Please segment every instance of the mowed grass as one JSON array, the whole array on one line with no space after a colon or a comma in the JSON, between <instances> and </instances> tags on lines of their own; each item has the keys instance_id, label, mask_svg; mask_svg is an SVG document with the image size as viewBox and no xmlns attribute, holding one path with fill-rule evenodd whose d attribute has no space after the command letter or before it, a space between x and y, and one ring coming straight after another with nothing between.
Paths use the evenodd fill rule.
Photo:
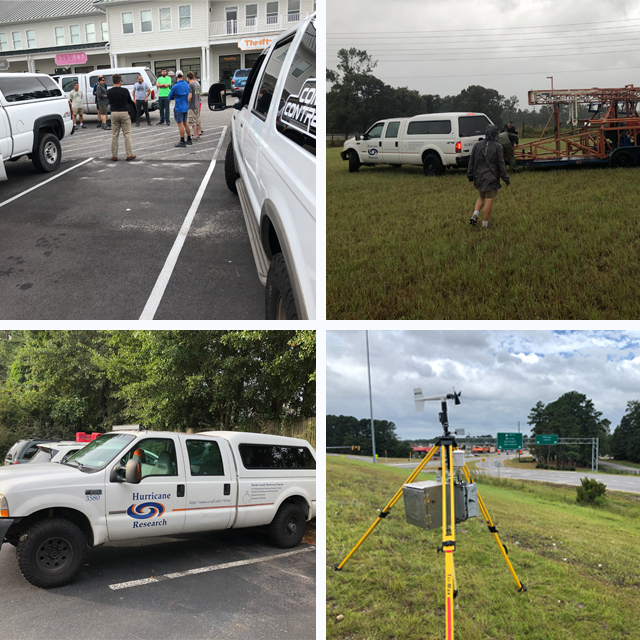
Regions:
<instances>
[{"instance_id":1,"label":"mowed grass","mask_svg":"<svg viewBox=\"0 0 640 640\"><path fill-rule=\"evenodd\" d=\"M464 640L613 640L640 638L640 525L640 496L607 493L608 506L597 509L576 505L574 487L484 478L479 485L480 493L507 549L518 577L529 589L520 594L483 519L474 517L456 527L455 566L459 592L455 614L455 637ZM409 472L345 459L327 457L327 637L348 640L420 640L444 638L444 557L435 550L441 543L441 529L426 532L405 522L402 498L339 573L332 568L344 558L408 476Z\"/></svg>"},{"instance_id":2,"label":"mowed grass","mask_svg":"<svg viewBox=\"0 0 640 640\"><path fill-rule=\"evenodd\" d=\"M587 168L526 171L512 176L511 186L501 188L494 202L490 231L475 230L468 223L478 194L462 170L454 170L439 178L427 178L420 167L362 167L358 173L350 174L337 149L327 149L327 318L332 319L630 319L640 316L640 300L636 285L640 264L640 169Z\"/></svg>"}]
</instances>

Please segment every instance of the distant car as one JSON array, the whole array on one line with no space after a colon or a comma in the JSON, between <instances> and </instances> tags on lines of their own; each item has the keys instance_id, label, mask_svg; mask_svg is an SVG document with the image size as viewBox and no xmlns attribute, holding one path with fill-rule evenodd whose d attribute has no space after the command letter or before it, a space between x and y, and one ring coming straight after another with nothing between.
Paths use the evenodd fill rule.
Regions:
<instances>
[{"instance_id":1,"label":"distant car","mask_svg":"<svg viewBox=\"0 0 640 640\"><path fill-rule=\"evenodd\" d=\"M5 465L23 464L29 462L39 451L37 444L57 442L56 440L38 439L25 439L19 441L12 446L7 453L4 462Z\"/></svg>"},{"instance_id":2,"label":"distant car","mask_svg":"<svg viewBox=\"0 0 640 640\"><path fill-rule=\"evenodd\" d=\"M240 97L241 92L239 90L244 88L246 84L249 75L251 71L250 67L249 69L240 69L236 70L231 80L231 93L233 97Z\"/></svg>"},{"instance_id":3,"label":"distant car","mask_svg":"<svg viewBox=\"0 0 640 640\"><path fill-rule=\"evenodd\" d=\"M29 462L31 464L36 464L52 462L57 463L65 462L69 457L84 447L89 443L84 442L68 441L60 441L62 442L42 443L37 445L38 449L37 453L33 456Z\"/></svg>"}]
</instances>

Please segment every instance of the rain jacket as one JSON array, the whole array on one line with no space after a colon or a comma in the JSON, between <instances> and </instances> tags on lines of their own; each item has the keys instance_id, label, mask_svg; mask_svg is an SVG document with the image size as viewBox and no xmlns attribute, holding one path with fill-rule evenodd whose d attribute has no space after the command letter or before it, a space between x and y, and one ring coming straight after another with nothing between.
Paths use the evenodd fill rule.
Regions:
<instances>
[{"instance_id":1,"label":"rain jacket","mask_svg":"<svg viewBox=\"0 0 640 640\"><path fill-rule=\"evenodd\" d=\"M511 182L506 170L503 146L497 141L498 131L496 125L487 125L484 139L477 142L473 147L467 171L468 179L474 183L474 187L479 191L490 191L500 189L500 176L507 185Z\"/></svg>"}]
</instances>

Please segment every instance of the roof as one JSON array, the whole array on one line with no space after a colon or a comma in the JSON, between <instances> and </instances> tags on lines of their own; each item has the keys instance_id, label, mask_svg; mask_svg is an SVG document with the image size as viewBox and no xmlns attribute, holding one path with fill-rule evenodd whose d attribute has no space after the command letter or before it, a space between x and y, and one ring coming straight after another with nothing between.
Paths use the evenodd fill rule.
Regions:
<instances>
[{"instance_id":1,"label":"roof","mask_svg":"<svg viewBox=\"0 0 640 640\"><path fill-rule=\"evenodd\" d=\"M75 50L86 50L100 48L105 48L108 44L107 40L103 42L89 43L70 45L61 45L52 47L24 49L0 52L0 58L4 58L29 55L33 54L51 52L58 53L56 52L64 53Z\"/></svg>"},{"instance_id":2,"label":"roof","mask_svg":"<svg viewBox=\"0 0 640 640\"><path fill-rule=\"evenodd\" d=\"M8 23L83 14L98 13L104 13L94 6L93 0L0 0L0 23Z\"/></svg>"}]
</instances>

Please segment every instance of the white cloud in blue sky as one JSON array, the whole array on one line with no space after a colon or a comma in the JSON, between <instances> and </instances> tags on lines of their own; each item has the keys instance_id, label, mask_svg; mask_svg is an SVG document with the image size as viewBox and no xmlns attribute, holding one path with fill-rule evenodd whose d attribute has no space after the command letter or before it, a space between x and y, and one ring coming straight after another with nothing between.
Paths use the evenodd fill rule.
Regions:
<instances>
[{"instance_id":1,"label":"white cloud in blue sky","mask_svg":"<svg viewBox=\"0 0 640 640\"><path fill-rule=\"evenodd\" d=\"M433 437L442 432L438 420L439 404L427 403L424 413L414 413L413 387L421 387L425 395L448 393L454 388L462 391L462 404L449 409L451 427L464 428L473 435L517 430L519 420L522 433L528 433L527 419L532 407L540 400L546 404L573 390L585 394L611 423L612 431L619 423L629 400L640 399L640 332L612 331L369 331L374 418L391 420L396 424L398 435L403 438ZM327 331L327 414L353 415L359 418L370 417L364 331Z\"/></svg>"}]
</instances>

